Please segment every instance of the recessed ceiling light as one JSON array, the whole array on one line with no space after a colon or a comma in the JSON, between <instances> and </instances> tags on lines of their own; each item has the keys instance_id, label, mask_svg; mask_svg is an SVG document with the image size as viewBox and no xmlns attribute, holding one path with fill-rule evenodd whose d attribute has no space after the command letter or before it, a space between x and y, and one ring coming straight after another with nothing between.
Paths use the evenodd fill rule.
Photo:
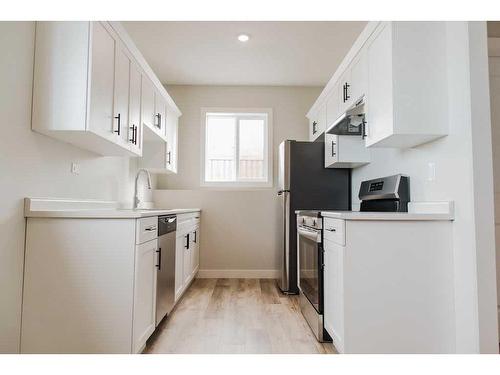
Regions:
<instances>
[{"instance_id":1,"label":"recessed ceiling light","mask_svg":"<svg viewBox=\"0 0 500 375\"><path fill-rule=\"evenodd\" d=\"M250 39L249 35L245 34L241 34L238 36L238 40L241 42L246 42Z\"/></svg>"}]
</instances>

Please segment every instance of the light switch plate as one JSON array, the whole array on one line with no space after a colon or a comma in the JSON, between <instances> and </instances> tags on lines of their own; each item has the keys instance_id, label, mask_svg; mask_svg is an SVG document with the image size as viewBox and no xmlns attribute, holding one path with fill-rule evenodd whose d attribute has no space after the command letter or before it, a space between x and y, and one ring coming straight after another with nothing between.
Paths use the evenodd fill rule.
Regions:
<instances>
[{"instance_id":1,"label":"light switch plate","mask_svg":"<svg viewBox=\"0 0 500 375\"><path fill-rule=\"evenodd\" d=\"M71 173L78 175L80 172L80 167L79 163L73 162L71 164Z\"/></svg>"},{"instance_id":2,"label":"light switch plate","mask_svg":"<svg viewBox=\"0 0 500 375\"><path fill-rule=\"evenodd\" d=\"M436 180L436 170L435 163L433 162L429 162L428 165L428 175L427 180L430 182L432 182Z\"/></svg>"}]
</instances>

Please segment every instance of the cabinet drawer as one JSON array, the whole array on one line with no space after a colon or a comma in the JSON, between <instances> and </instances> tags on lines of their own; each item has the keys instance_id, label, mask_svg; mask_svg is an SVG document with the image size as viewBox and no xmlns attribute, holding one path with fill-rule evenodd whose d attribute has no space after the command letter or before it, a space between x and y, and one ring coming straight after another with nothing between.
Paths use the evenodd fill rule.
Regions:
<instances>
[{"instance_id":1,"label":"cabinet drawer","mask_svg":"<svg viewBox=\"0 0 500 375\"><path fill-rule=\"evenodd\" d=\"M336 243L343 246L345 245L345 220L336 219L330 218L324 218L324 222L323 233L325 239Z\"/></svg>"},{"instance_id":2,"label":"cabinet drawer","mask_svg":"<svg viewBox=\"0 0 500 375\"><path fill-rule=\"evenodd\" d=\"M158 216L149 217L137 219L136 226L136 244L140 244L157 238L157 232Z\"/></svg>"},{"instance_id":3,"label":"cabinet drawer","mask_svg":"<svg viewBox=\"0 0 500 375\"><path fill-rule=\"evenodd\" d=\"M192 213L182 214L177 215L177 234L180 235L184 235L188 233L193 230L194 227L199 226L200 218L200 212L196 212Z\"/></svg>"}]
</instances>

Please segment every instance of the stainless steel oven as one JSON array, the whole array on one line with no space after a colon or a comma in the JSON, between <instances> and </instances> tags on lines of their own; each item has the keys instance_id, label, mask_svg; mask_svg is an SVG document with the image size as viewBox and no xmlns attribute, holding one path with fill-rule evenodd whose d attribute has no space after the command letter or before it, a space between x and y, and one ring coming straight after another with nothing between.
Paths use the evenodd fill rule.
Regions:
<instances>
[{"instance_id":1,"label":"stainless steel oven","mask_svg":"<svg viewBox=\"0 0 500 375\"><path fill-rule=\"evenodd\" d=\"M323 220L318 211L299 211L297 218L297 235L299 259L299 276L300 306L302 312L318 341L325 342L331 341L330 337L324 328L323 319L323 268L324 264L322 236L322 228Z\"/></svg>"}]
</instances>

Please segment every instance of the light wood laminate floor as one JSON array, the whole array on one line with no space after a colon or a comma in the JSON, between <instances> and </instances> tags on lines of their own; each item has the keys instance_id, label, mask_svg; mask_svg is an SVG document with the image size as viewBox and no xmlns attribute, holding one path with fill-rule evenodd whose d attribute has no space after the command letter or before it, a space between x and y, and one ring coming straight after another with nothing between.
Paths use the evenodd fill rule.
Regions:
<instances>
[{"instance_id":1,"label":"light wood laminate floor","mask_svg":"<svg viewBox=\"0 0 500 375\"><path fill-rule=\"evenodd\" d=\"M267 279L196 279L187 291L170 316L162 322L148 342L144 353L270 353L337 353L332 344L322 344L317 342L300 311L298 296L285 296L279 291L275 280Z\"/></svg>"}]
</instances>

